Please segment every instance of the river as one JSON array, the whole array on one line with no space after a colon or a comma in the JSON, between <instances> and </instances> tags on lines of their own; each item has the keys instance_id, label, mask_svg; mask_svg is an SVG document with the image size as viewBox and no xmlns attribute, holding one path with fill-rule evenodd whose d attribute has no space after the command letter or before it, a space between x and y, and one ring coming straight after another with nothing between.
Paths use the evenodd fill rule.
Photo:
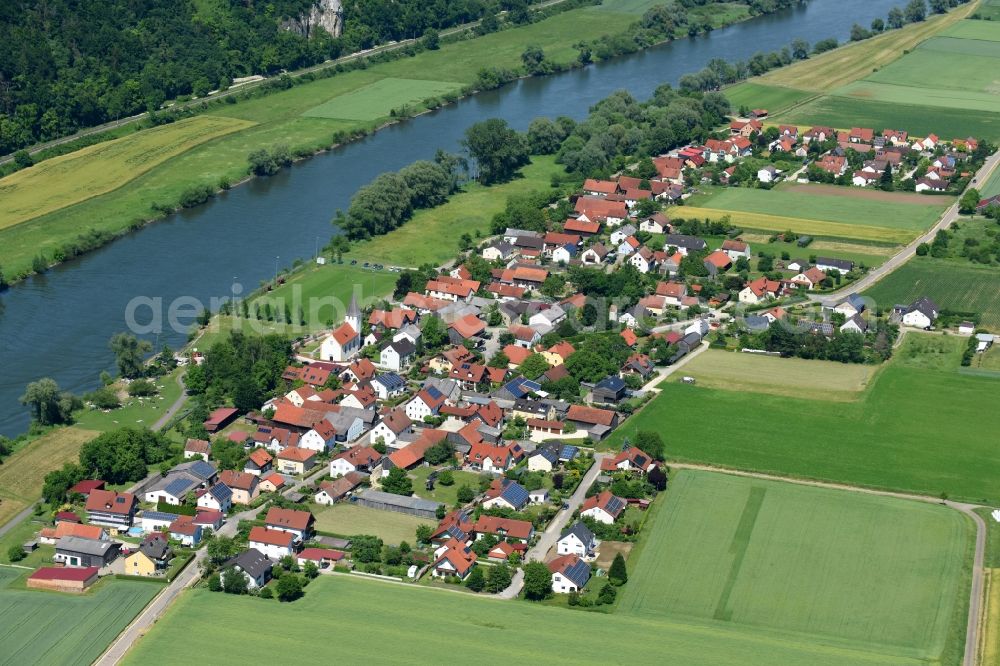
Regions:
<instances>
[{"instance_id":1,"label":"river","mask_svg":"<svg viewBox=\"0 0 1000 666\"><path fill-rule=\"evenodd\" d=\"M13 436L27 428L30 414L17 401L27 383L42 376L54 377L62 388L79 393L96 388L100 371L114 369L108 339L125 328L125 309L134 296L161 298L164 304L186 295L207 303L210 296L227 296L235 280L251 289L274 274L276 262L285 267L295 258L312 256L318 243L321 247L333 232L329 222L336 208L346 208L352 194L380 172L395 170L415 160L431 158L438 148L455 151L466 127L487 117L501 117L522 130L537 116L585 117L589 106L621 88L643 99L664 82L676 83L681 75L699 70L711 59L744 60L756 52L779 49L799 37L812 42L832 36L845 41L854 22L867 27L873 18L885 16L895 0L813 0L808 4L721 29L697 38L681 39L627 57L547 77L523 80L499 90L479 94L442 109L384 129L367 138L297 164L270 178L258 179L219 196L206 205L170 216L99 250L20 283L0 295L0 434ZM149 340L176 348L184 344L185 335L169 330Z\"/></svg>"}]
</instances>

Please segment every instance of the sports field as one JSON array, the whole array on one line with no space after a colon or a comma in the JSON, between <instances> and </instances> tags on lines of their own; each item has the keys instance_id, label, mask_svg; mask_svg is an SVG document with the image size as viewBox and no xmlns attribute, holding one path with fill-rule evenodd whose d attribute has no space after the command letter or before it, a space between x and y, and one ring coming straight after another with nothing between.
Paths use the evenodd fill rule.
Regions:
<instances>
[{"instance_id":1,"label":"sports field","mask_svg":"<svg viewBox=\"0 0 1000 666\"><path fill-rule=\"evenodd\" d=\"M116 189L171 158L215 138L250 127L253 123L232 118L203 116L184 120L88 147L76 152L47 160L33 167L19 171L0 180L0 230Z\"/></svg>"},{"instance_id":2,"label":"sports field","mask_svg":"<svg viewBox=\"0 0 1000 666\"><path fill-rule=\"evenodd\" d=\"M932 504L706 472L682 470L673 475L665 504L644 531L648 540L633 567L616 612L642 616L690 617L778 637L784 633L828 645L843 644L889 655L902 655L950 664L961 651L964 632L949 632L953 619L964 628L961 618L968 597L962 569L969 551L971 525L958 512ZM951 635L959 644L945 645Z\"/></svg>"},{"instance_id":3,"label":"sports field","mask_svg":"<svg viewBox=\"0 0 1000 666\"><path fill-rule=\"evenodd\" d=\"M793 358L785 359L761 355L731 352L710 348L684 366L683 373L675 374L675 381L680 381L680 375L695 377L699 387L763 393L820 400L848 401L858 399L876 371L876 366L857 364L847 364L829 361L816 361ZM816 380L818 376L824 378L820 384Z\"/></svg>"},{"instance_id":4,"label":"sports field","mask_svg":"<svg viewBox=\"0 0 1000 666\"><path fill-rule=\"evenodd\" d=\"M125 580L108 580L98 583L97 588L85 594L76 595L20 589L20 580L26 571L0 565L0 661L5 664L76 664L85 666L93 662L163 586L159 583Z\"/></svg>"},{"instance_id":5,"label":"sports field","mask_svg":"<svg viewBox=\"0 0 1000 666\"><path fill-rule=\"evenodd\" d=\"M919 660L897 654L871 653L868 645L843 647L806 636L776 636L769 632L656 614L589 613L519 601L502 602L469 594L342 576L320 576L307 587L305 597L291 604L213 593L202 588L186 591L126 656L125 664L190 665L192 658L210 656L212 664L245 664L260 660L260 627L267 627L267 650L288 663L312 663L316 658L316 636L336 636L331 646L339 662L383 664L440 663L443 649L450 654L475 654L477 659L566 665L622 663L646 663L668 658L673 663L696 666L799 665L920 664ZM372 626L392 627L373 637Z\"/></svg>"},{"instance_id":6,"label":"sports field","mask_svg":"<svg viewBox=\"0 0 1000 666\"><path fill-rule=\"evenodd\" d=\"M415 105L432 97L438 96L461 89L462 83L412 79L399 79L390 77L362 87L349 93L335 97L330 100L307 111L303 116L312 117L351 120L373 120L389 116L392 110Z\"/></svg>"},{"instance_id":7,"label":"sports field","mask_svg":"<svg viewBox=\"0 0 1000 666\"><path fill-rule=\"evenodd\" d=\"M608 441L609 448L640 430L656 430L667 433L667 459L708 464L938 496L942 494L976 502L1000 502L1000 489L994 480L1000 476L1000 462L993 439L982 434L1000 430L1000 411L995 408L996 379L959 373L957 365L945 370L925 369L894 359L878 373L861 399L852 403L794 398L759 392L710 388L667 382L653 402L624 424ZM920 333L908 333L903 344L922 337ZM816 383L821 386L824 377L817 372Z\"/></svg>"},{"instance_id":8,"label":"sports field","mask_svg":"<svg viewBox=\"0 0 1000 666\"><path fill-rule=\"evenodd\" d=\"M65 462L76 462L80 446L97 436L98 432L75 427L55 429L26 445L4 460L0 468L0 525L4 524L20 511L40 498L44 478L49 472L61 468Z\"/></svg>"},{"instance_id":9,"label":"sports field","mask_svg":"<svg viewBox=\"0 0 1000 666\"><path fill-rule=\"evenodd\" d=\"M916 257L886 276L864 294L872 298L883 308L889 308L898 303L909 303L921 296L928 296L942 308L962 312L978 312L981 316L980 325L1000 333L1000 272L995 268L974 265L963 260L942 260Z\"/></svg>"},{"instance_id":10,"label":"sports field","mask_svg":"<svg viewBox=\"0 0 1000 666\"><path fill-rule=\"evenodd\" d=\"M311 509L316 519L316 529L325 532L329 532L346 537L363 534L376 536L391 544L398 544L404 540L414 544L416 528L420 525L435 526L435 522L400 513L369 508L353 504L341 502L328 507L317 505Z\"/></svg>"}]
</instances>

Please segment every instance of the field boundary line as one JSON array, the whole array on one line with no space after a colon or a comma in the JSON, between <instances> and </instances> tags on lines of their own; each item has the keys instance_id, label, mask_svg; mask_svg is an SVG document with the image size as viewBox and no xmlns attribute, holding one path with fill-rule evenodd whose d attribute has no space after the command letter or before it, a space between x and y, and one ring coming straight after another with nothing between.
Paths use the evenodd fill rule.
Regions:
<instances>
[{"instance_id":1,"label":"field boundary line","mask_svg":"<svg viewBox=\"0 0 1000 666\"><path fill-rule=\"evenodd\" d=\"M749 494L747 498L731 542L729 550L734 556L724 585L713 614L713 619L730 622L732 615L732 611L729 607L729 601L734 587L738 579L755 524L766 494L766 488L762 486L751 486Z\"/></svg>"}]
</instances>

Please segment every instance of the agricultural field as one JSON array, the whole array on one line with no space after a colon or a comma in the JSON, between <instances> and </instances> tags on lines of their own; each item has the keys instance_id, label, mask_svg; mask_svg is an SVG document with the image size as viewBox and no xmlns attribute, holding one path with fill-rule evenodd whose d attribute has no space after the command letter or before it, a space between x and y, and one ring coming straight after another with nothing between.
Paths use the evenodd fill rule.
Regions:
<instances>
[{"instance_id":1,"label":"agricultural field","mask_svg":"<svg viewBox=\"0 0 1000 666\"><path fill-rule=\"evenodd\" d=\"M751 108L767 108L771 114L775 114L816 95L816 93L808 92L786 87L770 86L752 82L744 82L724 89L724 93L733 108L738 110L742 105Z\"/></svg>"},{"instance_id":2,"label":"agricultural field","mask_svg":"<svg viewBox=\"0 0 1000 666\"><path fill-rule=\"evenodd\" d=\"M67 462L76 462L80 447L86 442L97 436L98 432L75 427L54 429L32 441L4 460L0 468L0 525L4 524L26 507L40 499L44 477L49 472L60 468Z\"/></svg>"},{"instance_id":3,"label":"agricultural field","mask_svg":"<svg viewBox=\"0 0 1000 666\"><path fill-rule=\"evenodd\" d=\"M350 93L338 96L304 113L306 117L367 121L389 116L392 110L416 105L429 98L455 92L461 89L461 83L411 79L401 79L389 77L365 86Z\"/></svg>"},{"instance_id":4,"label":"agricultural field","mask_svg":"<svg viewBox=\"0 0 1000 666\"><path fill-rule=\"evenodd\" d=\"M634 562L616 612L646 618L655 616L697 618L708 624L762 633L778 641L785 634L798 640L809 637L819 645L845 645L874 652L956 664L964 637L964 612L968 600L965 567L971 544L971 523L958 512L933 504L683 469L673 476L664 506L644 532L648 541Z\"/></svg>"},{"instance_id":5,"label":"agricultural field","mask_svg":"<svg viewBox=\"0 0 1000 666\"><path fill-rule=\"evenodd\" d=\"M0 180L0 230L7 228L113 190L147 172L169 159L213 139L248 128L253 123L231 118L206 116L187 119L88 147L67 155L50 159Z\"/></svg>"},{"instance_id":6,"label":"agricultural field","mask_svg":"<svg viewBox=\"0 0 1000 666\"><path fill-rule=\"evenodd\" d=\"M671 661L698 666L774 664L799 665L919 664L921 660L898 654L873 654L864 646L832 646L802 637L780 637L723 626L708 627L696 619L643 615L589 613L518 601L502 602L469 594L456 594L443 590L342 576L321 576L309 585L304 598L292 604L212 593L202 588L186 591L126 656L125 664L190 664L191 655L211 655L215 664L241 664L259 659L258 627L268 626L268 648L291 664L315 660L315 652L310 646L317 636L330 633L330 618L337 618L337 654L340 661L382 664L440 662L442 636L448 636L449 650L476 654L479 659L567 664L646 663L652 655L670 655ZM372 642L372 623L394 627ZM643 636L642 640L622 640L622 636Z\"/></svg>"},{"instance_id":7,"label":"agricultural field","mask_svg":"<svg viewBox=\"0 0 1000 666\"><path fill-rule=\"evenodd\" d=\"M981 192L984 197L987 197L1000 194L1000 169L994 171L988 180L981 188Z\"/></svg>"},{"instance_id":8,"label":"agricultural field","mask_svg":"<svg viewBox=\"0 0 1000 666\"><path fill-rule=\"evenodd\" d=\"M937 496L942 494L975 502L1000 502L1000 490L995 483L1000 467L993 441L981 435L1000 428L1000 411L995 409L996 378L958 373L957 366L943 371L920 368L896 358L880 370L858 402L839 402L793 398L758 392L720 389L666 382L653 402L633 417L607 441L611 448L641 429L669 432L666 456L670 459ZM923 338L921 333L907 333L906 341Z\"/></svg>"},{"instance_id":9,"label":"agricultural field","mask_svg":"<svg viewBox=\"0 0 1000 666\"><path fill-rule=\"evenodd\" d=\"M162 588L161 583L126 580L104 580L86 594L76 595L22 589L25 570L0 566L0 651L6 664L75 664L85 666L95 661L121 631Z\"/></svg>"},{"instance_id":10,"label":"agricultural field","mask_svg":"<svg viewBox=\"0 0 1000 666\"><path fill-rule=\"evenodd\" d=\"M853 401L859 398L877 371L875 366L791 358L785 359L767 356L709 349L685 365L682 373L675 375L674 381L680 381L680 375L695 377L699 387L832 401ZM823 376L822 385L817 385L816 376Z\"/></svg>"},{"instance_id":11,"label":"agricultural field","mask_svg":"<svg viewBox=\"0 0 1000 666\"><path fill-rule=\"evenodd\" d=\"M414 542L416 528L420 525L433 526L437 523L400 513L380 510L342 502L328 507L322 506L311 507L316 519L316 529L323 532L328 532L347 537L362 534L377 536L390 544L398 544L403 541Z\"/></svg>"},{"instance_id":12,"label":"agricultural field","mask_svg":"<svg viewBox=\"0 0 1000 666\"><path fill-rule=\"evenodd\" d=\"M977 312L981 316L980 325L991 330L1000 332L1000 272L995 268L975 265L965 261L949 260L915 257L883 278L864 294L875 300L881 308L890 308L897 303L909 303L921 296L927 296L936 302L941 308L959 312Z\"/></svg>"},{"instance_id":13,"label":"agricultural field","mask_svg":"<svg viewBox=\"0 0 1000 666\"><path fill-rule=\"evenodd\" d=\"M984 0L979 6L976 12L983 21L995 21L1000 20L1000 3L995 0Z\"/></svg>"}]
</instances>

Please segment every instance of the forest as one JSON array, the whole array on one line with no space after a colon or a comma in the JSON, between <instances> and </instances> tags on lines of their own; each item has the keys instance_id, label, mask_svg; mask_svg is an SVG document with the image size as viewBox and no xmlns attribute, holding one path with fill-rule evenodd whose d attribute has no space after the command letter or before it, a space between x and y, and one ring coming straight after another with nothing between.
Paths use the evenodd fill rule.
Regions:
<instances>
[{"instance_id":1,"label":"forest","mask_svg":"<svg viewBox=\"0 0 1000 666\"><path fill-rule=\"evenodd\" d=\"M288 26L308 12L314 0L274 0L257 4L249 0L10 0L0 3L0 154L7 154L38 142L51 140L85 128L159 108L168 100L204 94L228 86L234 78L297 69L386 42L420 36L430 28L444 28L479 18L486 11L508 7L483 0L439 0L429 3L412 0L351 0L344 3L343 36L332 36L319 27L311 30L307 38Z\"/></svg>"}]
</instances>

